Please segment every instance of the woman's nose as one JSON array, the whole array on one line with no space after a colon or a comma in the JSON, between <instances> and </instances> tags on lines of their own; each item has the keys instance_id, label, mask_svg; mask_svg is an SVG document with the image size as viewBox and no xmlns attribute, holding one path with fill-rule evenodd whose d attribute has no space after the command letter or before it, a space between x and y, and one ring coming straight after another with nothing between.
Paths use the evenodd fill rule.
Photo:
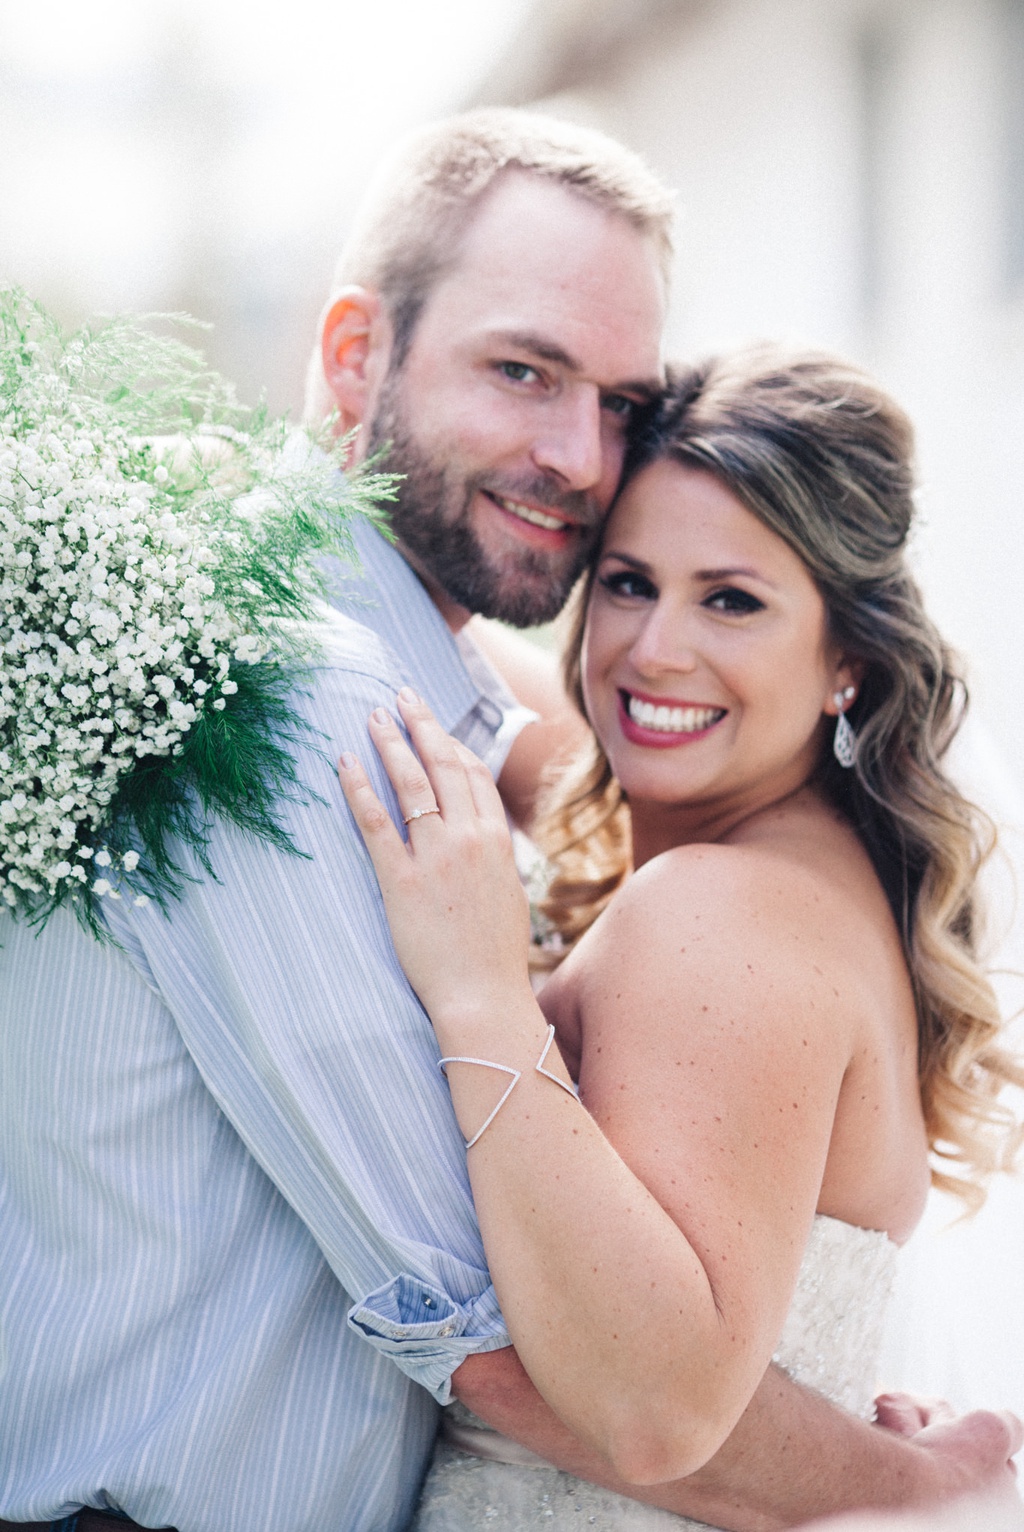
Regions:
<instances>
[{"instance_id":1,"label":"woman's nose","mask_svg":"<svg viewBox=\"0 0 1024 1532\"><path fill-rule=\"evenodd\" d=\"M637 670L645 674L656 674L669 671L684 674L692 673L696 668L697 660L685 615L659 602L646 618L632 645L630 658Z\"/></svg>"}]
</instances>

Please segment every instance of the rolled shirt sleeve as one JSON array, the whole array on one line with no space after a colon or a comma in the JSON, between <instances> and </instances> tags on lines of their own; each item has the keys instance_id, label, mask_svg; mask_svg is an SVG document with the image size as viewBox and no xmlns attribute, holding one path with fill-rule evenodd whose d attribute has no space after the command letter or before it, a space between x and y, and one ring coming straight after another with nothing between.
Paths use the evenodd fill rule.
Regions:
<instances>
[{"instance_id":1,"label":"rolled shirt sleeve","mask_svg":"<svg viewBox=\"0 0 1024 1532\"><path fill-rule=\"evenodd\" d=\"M455 1305L447 1293L402 1273L352 1307L348 1319L349 1325L383 1354L391 1357L440 1401L449 1402L453 1355L461 1361L471 1354L509 1344L492 1286L470 1305Z\"/></svg>"}]
</instances>

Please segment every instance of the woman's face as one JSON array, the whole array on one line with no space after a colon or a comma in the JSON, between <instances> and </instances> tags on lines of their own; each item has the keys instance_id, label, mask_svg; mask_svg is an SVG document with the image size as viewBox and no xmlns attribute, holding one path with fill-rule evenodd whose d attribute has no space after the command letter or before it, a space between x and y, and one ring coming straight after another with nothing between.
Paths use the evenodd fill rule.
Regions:
<instances>
[{"instance_id":1,"label":"woman's face","mask_svg":"<svg viewBox=\"0 0 1024 1532\"><path fill-rule=\"evenodd\" d=\"M710 473L662 459L641 472L625 489L608 520L588 610L583 649L583 686L590 719L634 812L669 810L678 838L708 838L804 785L817 763L827 727L823 712L836 713L833 694L851 682L851 674L828 635L825 605L802 560Z\"/></svg>"}]
</instances>

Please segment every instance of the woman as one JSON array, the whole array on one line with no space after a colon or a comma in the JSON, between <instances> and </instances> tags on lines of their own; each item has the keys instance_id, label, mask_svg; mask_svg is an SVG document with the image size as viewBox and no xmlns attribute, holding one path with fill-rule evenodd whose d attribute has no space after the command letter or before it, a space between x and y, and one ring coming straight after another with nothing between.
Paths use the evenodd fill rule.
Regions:
<instances>
[{"instance_id":1,"label":"woman","mask_svg":"<svg viewBox=\"0 0 1024 1532\"><path fill-rule=\"evenodd\" d=\"M341 781L377 867L400 957L436 1028L460 1120L488 1259L512 1338L533 1381L556 1413L630 1481L647 1485L687 1474L709 1458L735 1425L772 1357L849 1407L866 1411L893 1251L915 1226L938 1154L969 1201L1003 1152L993 1095L1016 1068L998 1046L995 1001L976 960L974 883L986 834L938 764L962 714L962 687L902 562L912 517L911 432L905 416L861 373L827 358L758 351L713 361L679 379L640 446L590 575L567 664L568 679L596 734L593 760L550 811L557 867L546 908L566 956L536 1002L527 975L527 922L499 799L485 771L443 735L415 697L399 703L425 771L383 714L370 723L410 830L405 846L350 756ZM567 1522L638 1528L678 1522L534 1466L495 1465L443 1448L416 1525L427 1529Z\"/></svg>"}]
</instances>

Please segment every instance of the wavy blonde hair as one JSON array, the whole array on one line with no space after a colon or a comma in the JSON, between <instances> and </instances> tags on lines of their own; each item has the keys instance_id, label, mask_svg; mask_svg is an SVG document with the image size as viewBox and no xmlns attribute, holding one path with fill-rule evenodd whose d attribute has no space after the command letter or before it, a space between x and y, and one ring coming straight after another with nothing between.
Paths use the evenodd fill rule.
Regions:
<instances>
[{"instance_id":1,"label":"wavy blonde hair","mask_svg":"<svg viewBox=\"0 0 1024 1532\"><path fill-rule=\"evenodd\" d=\"M978 961L978 873L996 840L990 820L958 791L940 764L964 716L968 696L955 658L924 611L920 594L904 563L914 513L913 432L907 416L872 380L851 365L825 355L759 347L707 361L674 377L659 411L646 425L632 451L629 474L663 458L710 472L800 556L818 584L835 642L864 665L863 681L848 716L858 738L855 766L845 771L826 750L815 774L820 792L855 826L876 868L900 929L917 1005L921 1096L933 1160L932 1182L978 1207L986 1177L1009 1164L1022 1134L1011 1113L995 1100L1004 1083L1024 1084L1024 1070L1000 1043L1001 1022L996 997ZM552 787L537 836L557 868L542 909L566 951L592 923L630 871L629 806L596 739L591 754ZM582 710L581 648L593 566L578 599L564 662L567 686Z\"/></svg>"}]
</instances>

